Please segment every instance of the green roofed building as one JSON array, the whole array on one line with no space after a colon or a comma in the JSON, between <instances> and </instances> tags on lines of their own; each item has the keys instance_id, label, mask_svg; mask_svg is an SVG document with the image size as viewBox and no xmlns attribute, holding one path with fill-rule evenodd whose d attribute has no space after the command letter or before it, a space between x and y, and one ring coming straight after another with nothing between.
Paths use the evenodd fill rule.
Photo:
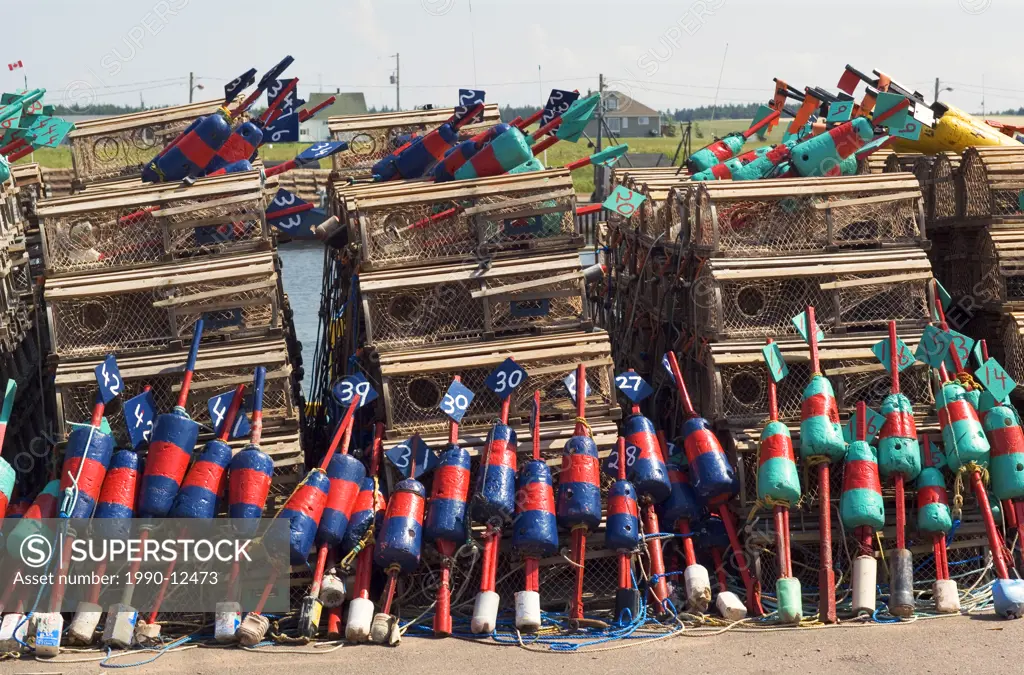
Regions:
<instances>
[{"instance_id":1,"label":"green roofed building","mask_svg":"<svg viewBox=\"0 0 1024 675\"><path fill-rule=\"evenodd\" d=\"M332 105L321 111L312 119L300 124L300 141L305 142L325 141L329 139L327 121L331 116L362 115L367 113L367 107L365 101L364 94L360 92L317 92L310 93L304 108L308 109L314 107L334 95L337 99Z\"/></svg>"}]
</instances>

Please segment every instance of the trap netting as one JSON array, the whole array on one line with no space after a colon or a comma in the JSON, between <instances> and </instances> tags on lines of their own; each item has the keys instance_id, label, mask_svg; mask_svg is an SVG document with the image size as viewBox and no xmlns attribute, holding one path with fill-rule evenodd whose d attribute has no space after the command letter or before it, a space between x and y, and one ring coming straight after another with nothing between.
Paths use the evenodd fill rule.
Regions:
<instances>
[{"instance_id":1,"label":"trap netting","mask_svg":"<svg viewBox=\"0 0 1024 675\"><path fill-rule=\"evenodd\" d=\"M1009 375L1017 382L1024 381L1024 313L1018 312L1013 312L1002 315L1001 345L1004 357L1001 362Z\"/></svg>"},{"instance_id":2,"label":"trap netting","mask_svg":"<svg viewBox=\"0 0 1024 675\"><path fill-rule=\"evenodd\" d=\"M525 282L540 281L550 276L551 272L541 271L486 278L485 284L473 279L369 291L364 283L372 276L364 277L363 293L368 314L368 343L380 350L416 347L453 341L488 338L530 330L579 328L585 320L582 280L577 279L545 284L524 290L473 299L471 292L478 290L500 291L502 287Z\"/></svg>"},{"instance_id":3,"label":"trap netting","mask_svg":"<svg viewBox=\"0 0 1024 675\"><path fill-rule=\"evenodd\" d=\"M916 244L922 239L918 220L921 195L915 181L903 179L913 190L900 192L889 189L873 189L867 184L861 189L849 189L839 194L812 194L804 196L759 196L754 189L741 197L723 196L722 191L708 186L699 187L699 208L694 239L695 248L710 255L742 256L779 255L800 252L818 252L837 247L844 248L882 244Z\"/></svg>"},{"instance_id":4,"label":"trap netting","mask_svg":"<svg viewBox=\"0 0 1024 675\"><path fill-rule=\"evenodd\" d=\"M195 323L199 318L204 318L204 335L223 337L266 334L279 325L279 305L276 285L272 283L253 289L253 278L204 282L200 275L186 283L114 294L48 297L54 352L60 357L75 358L114 352L121 354L165 347L174 342L189 340ZM176 297L197 296L195 300L177 302Z\"/></svg>"},{"instance_id":5,"label":"trap netting","mask_svg":"<svg viewBox=\"0 0 1024 675\"><path fill-rule=\"evenodd\" d=\"M969 148L964 152L961 164L961 174L963 206L962 215L967 218L1010 217L1024 215L1024 208L1021 204L1021 192L1024 187L1024 153L1018 148L1004 148Z\"/></svg>"},{"instance_id":6,"label":"trap netting","mask_svg":"<svg viewBox=\"0 0 1024 675\"><path fill-rule=\"evenodd\" d=\"M258 190L225 201L222 195L172 200L162 207L94 208L87 202L79 212L48 208L42 210L41 225L45 246L44 252L48 271L52 274L77 273L88 270L129 267L192 256L230 253L253 249L270 238L263 216L262 192Z\"/></svg>"},{"instance_id":7,"label":"trap netting","mask_svg":"<svg viewBox=\"0 0 1024 675\"><path fill-rule=\"evenodd\" d=\"M363 231L363 259L375 267L395 266L407 263L422 264L429 261L484 261L493 253L530 248L564 246L576 240L574 213L575 198L571 191L542 189L487 195L469 199L454 199L428 203L423 202L391 205L360 211L358 220ZM532 197L537 197L535 202L522 204Z\"/></svg>"},{"instance_id":8,"label":"trap netting","mask_svg":"<svg viewBox=\"0 0 1024 675\"><path fill-rule=\"evenodd\" d=\"M919 274L889 275L890 269L857 274L857 265L849 265L847 273L815 273L816 265L812 263L801 270L799 263L779 261L792 272L792 276L778 276L772 268L761 278L754 270L748 275L737 274L727 265L716 265L713 260L711 265L704 265L691 290L696 325L706 334L720 339L785 335L793 332L791 319L809 306L817 307L819 328L827 334L844 329L882 329L892 320L902 325L919 326L928 322L927 279ZM929 270L922 251L920 255Z\"/></svg>"},{"instance_id":9,"label":"trap netting","mask_svg":"<svg viewBox=\"0 0 1024 675\"><path fill-rule=\"evenodd\" d=\"M224 101L205 102L82 122L68 136L77 181L84 184L106 179L140 174L145 163L154 158L161 149L176 138L195 118L215 112Z\"/></svg>"},{"instance_id":10,"label":"trap netting","mask_svg":"<svg viewBox=\"0 0 1024 675\"><path fill-rule=\"evenodd\" d=\"M743 363L716 363L714 354L709 351L707 358L708 368L699 370L702 391L708 392L710 407L706 412L712 419L728 420L731 425L744 424L752 426L763 425L769 418L767 378L767 368L760 358ZM874 356L862 358L821 359L821 367L836 391L837 403L841 411L851 411L858 401L864 401L870 407L877 409L890 392L891 378ZM780 421L798 424L801 418L801 405L803 391L810 380L809 362L788 362L789 374L777 384L777 397ZM902 392L911 400L916 413L923 415L929 414L933 400L929 384L927 367L919 363L901 372L900 383Z\"/></svg>"},{"instance_id":11,"label":"trap netting","mask_svg":"<svg viewBox=\"0 0 1024 675\"><path fill-rule=\"evenodd\" d=\"M969 294L976 299L978 304L994 304L1011 303L1024 301L1024 261L1021 257L1024 252L1024 237L1019 237L1015 227L1003 225L992 225L978 234L975 241L977 253L974 262L976 278Z\"/></svg>"},{"instance_id":12,"label":"trap netting","mask_svg":"<svg viewBox=\"0 0 1024 675\"><path fill-rule=\"evenodd\" d=\"M419 372L391 373L382 368L389 430L401 435L437 433L446 430L449 420L438 407L452 380L453 371L460 375L462 383L476 394L470 409L463 418L461 426L466 428L491 425L501 407L501 401L485 384L486 379L500 361L481 366L470 366L454 370L423 370ZM581 361L580 355L567 354L545 358L542 362L531 362L517 358L517 363L528 371L528 378L511 394L510 419L528 419L531 413L534 390L540 390L542 411L547 419L571 419L575 417L575 405L563 381ZM596 417L607 413L616 404L610 357L583 362L587 365L586 378L591 390L587 400L587 415Z\"/></svg>"}]
</instances>

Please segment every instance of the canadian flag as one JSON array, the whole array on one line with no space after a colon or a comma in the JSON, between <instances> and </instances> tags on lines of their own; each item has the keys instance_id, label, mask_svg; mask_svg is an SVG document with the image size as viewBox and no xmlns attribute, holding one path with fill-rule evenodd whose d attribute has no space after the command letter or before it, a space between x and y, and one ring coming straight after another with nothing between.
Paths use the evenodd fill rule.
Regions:
<instances>
[{"instance_id":1,"label":"canadian flag","mask_svg":"<svg viewBox=\"0 0 1024 675\"><path fill-rule=\"evenodd\" d=\"M9 71L12 71L19 68L23 68L23 64L21 60L17 61L18 62L8 64Z\"/></svg>"}]
</instances>

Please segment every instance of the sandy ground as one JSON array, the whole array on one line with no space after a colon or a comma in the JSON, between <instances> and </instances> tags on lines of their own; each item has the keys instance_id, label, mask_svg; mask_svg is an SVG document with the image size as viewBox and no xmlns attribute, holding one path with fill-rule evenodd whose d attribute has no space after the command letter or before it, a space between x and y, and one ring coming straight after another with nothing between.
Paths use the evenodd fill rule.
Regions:
<instances>
[{"instance_id":1,"label":"sandy ground","mask_svg":"<svg viewBox=\"0 0 1024 675\"><path fill-rule=\"evenodd\" d=\"M463 673L475 671L488 675L545 673L615 672L670 673L777 673L781 672L892 673L1011 673L1024 671L1019 649L1024 637L1024 621L1008 622L985 616L945 618L898 625L855 625L833 628L751 633L733 633L699 638L682 636L626 648L586 654L535 653L513 646L501 646L464 640L407 638L396 648L369 646L345 646L328 654L307 655L284 652L287 648L271 648L263 653L247 653L234 648L199 648L164 656L154 663L127 670L133 673L193 673L200 675L223 675L291 672L340 673ZM88 673L101 671L97 663L67 663L78 655L63 654L54 661L0 661L0 673ZM135 657L115 661L120 664L130 663Z\"/></svg>"}]
</instances>

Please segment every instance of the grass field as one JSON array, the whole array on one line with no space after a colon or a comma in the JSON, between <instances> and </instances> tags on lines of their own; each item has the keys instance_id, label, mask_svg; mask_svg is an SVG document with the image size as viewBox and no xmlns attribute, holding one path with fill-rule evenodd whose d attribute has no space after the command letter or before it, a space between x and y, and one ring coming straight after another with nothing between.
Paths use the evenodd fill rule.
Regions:
<instances>
[{"instance_id":1,"label":"grass field","mask_svg":"<svg viewBox=\"0 0 1024 675\"><path fill-rule=\"evenodd\" d=\"M713 122L703 121L694 123L694 135L691 149L696 150L711 142L714 138L747 128L749 123L743 120L722 120ZM616 139L618 143L626 142L632 152L647 153L661 153L665 155L664 163L670 162L679 143L679 133L674 137ZM547 150L547 165L553 167L562 166L574 160L588 156L594 152L584 137L576 144L560 143ZM25 163L35 161L45 167L56 168L68 168L72 166L70 151L66 146L52 149L46 147L19 161ZM285 161L293 158L306 144L292 143L265 145L259 151L265 161ZM577 192L588 193L594 191L593 170L585 167L574 172L574 184ZM781 139L781 128L777 127L769 137L769 142L776 142ZM330 162L322 161L321 168L329 168ZM758 142L749 147L757 147L763 144ZM619 164L629 166L622 159ZM698 137L698 127L703 138ZM680 156L679 163L686 158ZM603 145L609 145L606 138Z\"/></svg>"}]
</instances>

